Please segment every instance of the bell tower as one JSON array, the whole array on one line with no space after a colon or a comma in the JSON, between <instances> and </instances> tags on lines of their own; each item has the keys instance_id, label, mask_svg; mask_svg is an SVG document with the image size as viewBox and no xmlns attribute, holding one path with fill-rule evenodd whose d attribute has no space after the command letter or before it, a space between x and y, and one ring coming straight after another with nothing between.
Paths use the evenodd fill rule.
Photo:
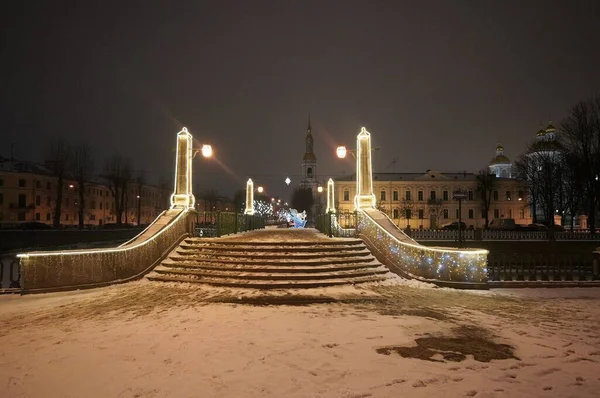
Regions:
<instances>
[{"instance_id":1,"label":"bell tower","mask_svg":"<svg viewBox=\"0 0 600 398\"><path fill-rule=\"evenodd\" d=\"M317 160L314 151L314 141L311 130L310 116L309 114L307 132L305 138L305 153L303 157L302 168L302 179L299 185L303 188L311 189L314 195L316 194L318 182L317 179Z\"/></svg>"}]
</instances>

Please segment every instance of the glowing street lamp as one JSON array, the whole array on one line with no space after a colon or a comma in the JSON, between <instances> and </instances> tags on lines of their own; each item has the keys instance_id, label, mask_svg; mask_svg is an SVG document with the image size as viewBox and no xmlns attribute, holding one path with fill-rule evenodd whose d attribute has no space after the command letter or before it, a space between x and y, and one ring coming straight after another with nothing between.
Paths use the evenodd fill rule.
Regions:
<instances>
[{"instance_id":1,"label":"glowing street lamp","mask_svg":"<svg viewBox=\"0 0 600 398\"><path fill-rule=\"evenodd\" d=\"M259 186L257 189L257 190L259 193L263 193L264 189L262 186Z\"/></svg>"},{"instance_id":2,"label":"glowing street lamp","mask_svg":"<svg viewBox=\"0 0 600 398\"><path fill-rule=\"evenodd\" d=\"M211 157L213 152L212 147L211 145L205 144L204 144L201 149L201 152L204 157L207 158Z\"/></svg>"},{"instance_id":3,"label":"glowing street lamp","mask_svg":"<svg viewBox=\"0 0 600 398\"><path fill-rule=\"evenodd\" d=\"M285 180L284 180L287 186L288 185L291 183L291 179L288 177L287 176Z\"/></svg>"},{"instance_id":4,"label":"glowing street lamp","mask_svg":"<svg viewBox=\"0 0 600 398\"><path fill-rule=\"evenodd\" d=\"M323 188L322 186L318 186L317 191L319 192L317 193L321 193L323 192Z\"/></svg>"},{"instance_id":5,"label":"glowing street lamp","mask_svg":"<svg viewBox=\"0 0 600 398\"><path fill-rule=\"evenodd\" d=\"M345 158L347 153L347 150L345 146L338 146L336 151L338 158Z\"/></svg>"}]
</instances>

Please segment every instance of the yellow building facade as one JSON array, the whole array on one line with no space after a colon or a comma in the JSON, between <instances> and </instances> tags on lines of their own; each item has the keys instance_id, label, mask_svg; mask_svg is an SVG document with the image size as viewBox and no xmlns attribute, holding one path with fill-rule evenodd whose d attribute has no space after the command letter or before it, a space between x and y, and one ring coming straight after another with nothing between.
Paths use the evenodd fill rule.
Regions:
<instances>
[{"instance_id":1,"label":"yellow building facade","mask_svg":"<svg viewBox=\"0 0 600 398\"><path fill-rule=\"evenodd\" d=\"M430 170L425 173L373 173L373 188L376 199L376 206L387 214L400 228L437 229L442 226L459 220L459 202L453 199L453 193L460 190L466 192L466 197L461 204L461 220L470 228L482 228L486 225L483 210L482 199L477 189L476 175L472 173L446 173ZM530 211L524 189L519 180L508 178L496 178L492 192L489 213L489 220L508 218L514 219L517 224L531 224ZM354 211L354 197L356 193L355 175L335 179L335 208L341 213Z\"/></svg>"},{"instance_id":2,"label":"yellow building facade","mask_svg":"<svg viewBox=\"0 0 600 398\"><path fill-rule=\"evenodd\" d=\"M39 222L52 225L56 204L58 179L45 167L29 162L0 159L0 226L9 226L27 222ZM169 192L161 187L131 183L127 193L127 204L124 212L123 223L138 225L138 211L140 225L148 224L157 217L160 212L167 208ZM107 182L99 178L93 178L85 187L84 226L94 227L116 222L114 198ZM63 184L61 215L61 225L65 227L77 226L79 222L78 205L79 198L78 185L74 179L66 178Z\"/></svg>"}]
</instances>

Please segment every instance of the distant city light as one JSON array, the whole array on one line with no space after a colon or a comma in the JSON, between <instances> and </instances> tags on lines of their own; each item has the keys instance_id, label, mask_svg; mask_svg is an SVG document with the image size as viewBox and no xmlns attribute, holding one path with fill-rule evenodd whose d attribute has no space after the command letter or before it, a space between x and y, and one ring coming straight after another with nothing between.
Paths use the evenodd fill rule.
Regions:
<instances>
[{"instance_id":1,"label":"distant city light","mask_svg":"<svg viewBox=\"0 0 600 398\"><path fill-rule=\"evenodd\" d=\"M323 191L323 187L322 186L318 186L317 190L318 190L319 193L322 193Z\"/></svg>"},{"instance_id":2,"label":"distant city light","mask_svg":"<svg viewBox=\"0 0 600 398\"><path fill-rule=\"evenodd\" d=\"M289 185L291 183L291 179L288 177L286 177L285 181L286 185Z\"/></svg>"},{"instance_id":3,"label":"distant city light","mask_svg":"<svg viewBox=\"0 0 600 398\"><path fill-rule=\"evenodd\" d=\"M345 146L338 146L336 151L338 158L345 158L347 153L347 150Z\"/></svg>"},{"instance_id":4,"label":"distant city light","mask_svg":"<svg viewBox=\"0 0 600 398\"><path fill-rule=\"evenodd\" d=\"M74 188L74 186L75 185L71 184L67 187L72 188Z\"/></svg>"}]
</instances>

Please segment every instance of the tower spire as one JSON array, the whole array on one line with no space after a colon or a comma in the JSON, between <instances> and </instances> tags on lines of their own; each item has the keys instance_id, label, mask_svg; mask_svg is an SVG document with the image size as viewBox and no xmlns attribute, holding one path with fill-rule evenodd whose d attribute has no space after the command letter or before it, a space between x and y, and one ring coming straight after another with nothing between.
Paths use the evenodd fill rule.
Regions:
<instances>
[{"instance_id":1,"label":"tower spire","mask_svg":"<svg viewBox=\"0 0 600 398\"><path fill-rule=\"evenodd\" d=\"M309 111L308 118L308 126L307 131L310 132L311 132L311 126L310 117L310 113Z\"/></svg>"}]
</instances>

